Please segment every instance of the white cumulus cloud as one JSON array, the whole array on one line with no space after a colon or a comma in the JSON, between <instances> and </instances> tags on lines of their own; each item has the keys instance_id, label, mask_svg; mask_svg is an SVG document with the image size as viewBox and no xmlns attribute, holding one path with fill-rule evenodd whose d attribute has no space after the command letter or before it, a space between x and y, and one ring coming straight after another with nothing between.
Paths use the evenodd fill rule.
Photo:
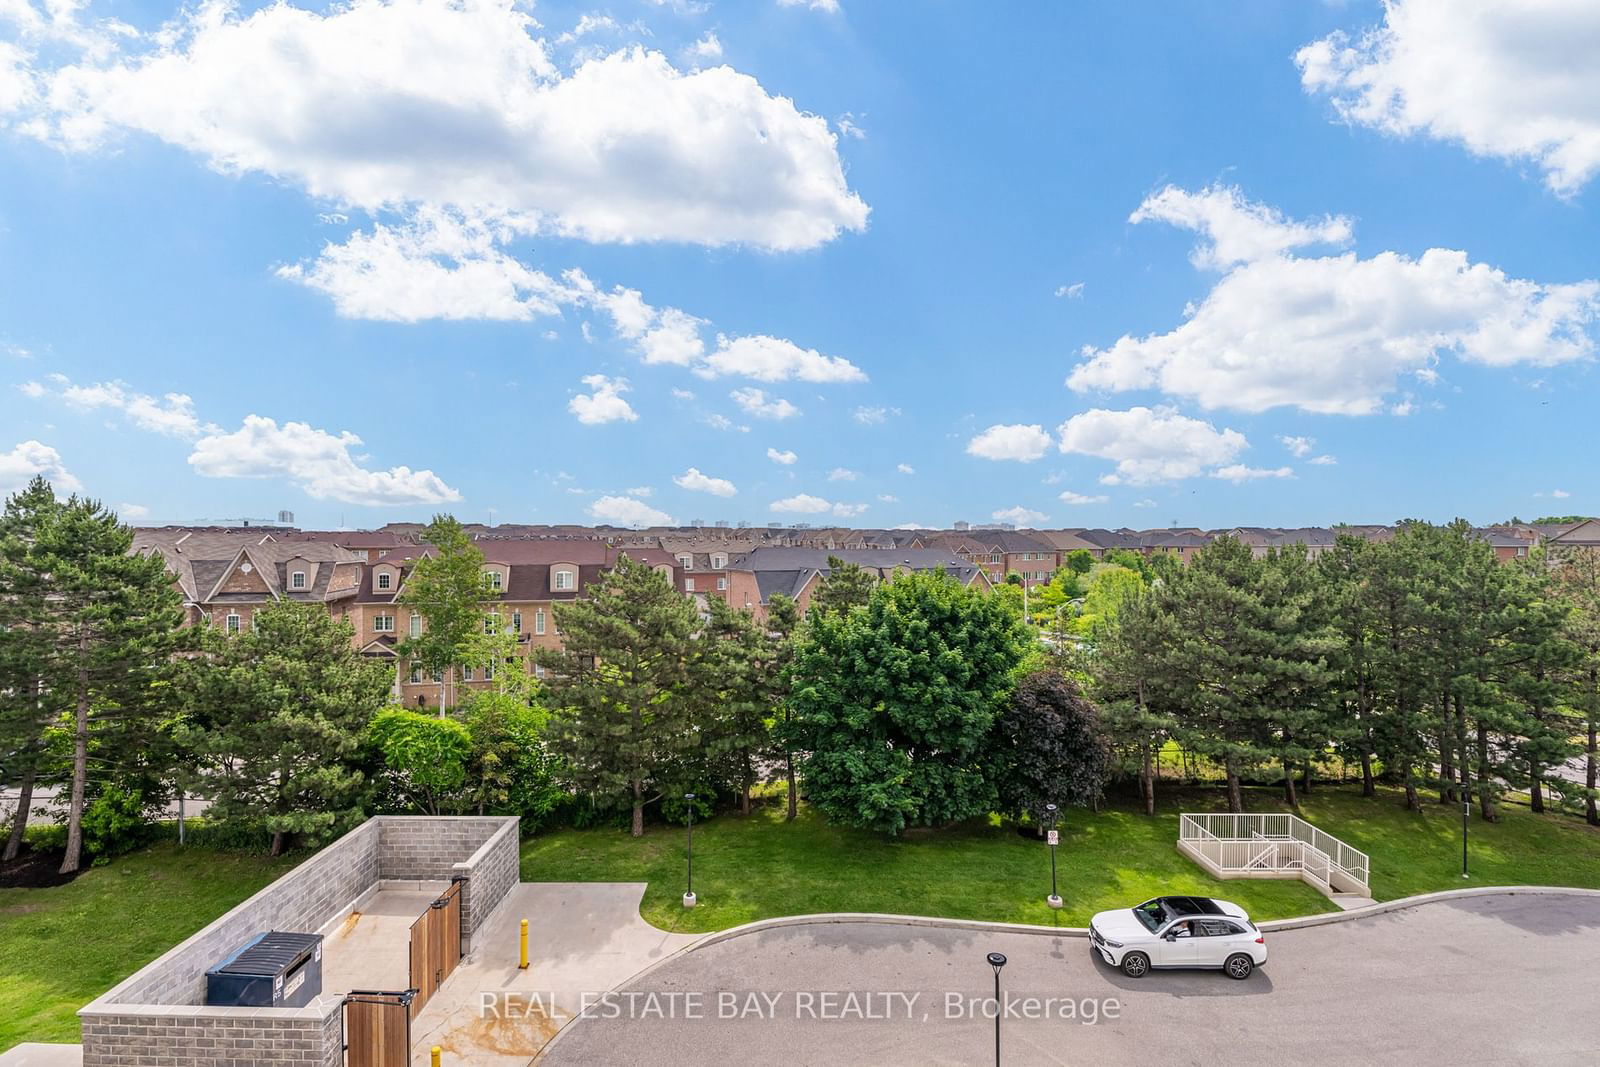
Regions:
<instances>
[{"instance_id":1,"label":"white cumulus cloud","mask_svg":"<svg viewBox=\"0 0 1600 1067\"><path fill-rule=\"evenodd\" d=\"M785 450L781 451L775 448L770 447L766 450L766 454L770 461L786 466L793 465L797 460L797 454L791 450Z\"/></svg>"},{"instance_id":2,"label":"white cumulus cloud","mask_svg":"<svg viewBox=\"0 0 1600 1067\"><path fill-rule=\"evenodd\" d=\"M814 515L827 514L842 518L854 517L868 510L868 505L831 501L814 495L802 493L772 502L770 509L773 513L806 514Z\"/></svg>"},{"instance_id":3,"label":"white cumulus cloud","mask_svg":"<svg viewBox=\"0 0 1600 1067\"><path fill-rule=\"evenodd\" d=\"M420 203L538 218L540 229L596 242L681 241L710 245L745 244L779 250L811 248L865 225L868 208L849 188L829 123L727 66L680 73L661 53L634 47L588 60L567 74L554 64L528 7L513 0L361 0L319 11L282 2L252 9L214 2L184 9L157 33L129 39L119 48L55 65L34 59L23 128L71 149L96 149L125 132L140 132L193 152L224 173L256 172L301 186L314 196L371 210Z\"/></svg>"},{"instance_id":4,"label":"white cumulus cloud","mask_svg":"<svg viewBox=\"0 0 1600 1067\"><path fill-rule=\"evenodd\" d=\"M1280 435L1277 440L1296 458L1306 456L1314 449L1315 439L1305 436L1296 436Z\"/></svg>"},{"instance_id":5,"label":"white cumulus cloud","mask_svg":"<svg viewBox=\"0 0 1600 1067\"><path fill-rule=\"evenodd\" d=\"M731 392L730 397L742 410L753 417L777 420L785 419L799 415L801 410L784 398L770 397L761 389L752 387L744 387Z\"/></svg>"},{"instance_id":6,"label":"white cumulus cloud","mask_svg":"<svg viewBox=\"0 0 1600 1067\"><path fill-rule=\"evenodd\" d=\"M1531 161L1544 172L1547 185L1558 193L1573 194L1600 170L1600 67L1593 58L1600 38L1600 7L1591 0L1501 0L1463 3L1459 0L1387 0L1382 23L1353 39L1340 31L1303 47L1294 56L1307 92L1326 94L1343 120L1397 135L1422 135L1463 145L1476 155Z\"/></svg>"},{"instance_id":7,"label":"white cumulus cloud","mask_svg":"<svg viewBox=\"0 0 1600 1067\"><path fill-rule=\"evenodd\" d=\"M1241 464L1233 464L1216 469L1210 473L1212 477L1238 483L1267 478L1288 478L1293 476L1292 468L1285 466L1274 468L1256 468Z\"/></svg>"},{"instance_id":8,"label":"white cumulus cloud","mask_svg":"<svg viewBox=\"0 0 1600 1067\"><path fill-rule=\"evenodd\" d=\"M1094 409L1074 415L1060 426L1060 452L1094 456L1116 462L1116 472L1102 477L1101 483L1143 485L1194 477L1209 468L1227 464L1248 447L1246 437L1232 429L1217 430L1209 423L1182 415L1170 408L1137 407L1124 411Z\"/></svg>"},{"instance_id":9,"label":"white cumulus cloud","mask_svg":"<svg viewBox=\"0 0 1600 1067\"><path fill-rule=\"evenodd\" d=\"M8 452L0 452L0 498L23 490L34 476L44 476L58 495L83 490L83 484L67 470L59 453L55 448L35 440L27 440L16 445Z\"/></svg>"},{"instance_id":10,"label":"white cumulus cloud","mask_svg":"<svg viewBox=\"0 0 1600 1067\"><path fill-rule=\"evenodd\" d=\"M835 467L828 473L827 478L830 481L854 481L859 477L859 473L853 470L841 467Z\"/></svg>"},{"instance_id":11,"label":"white cumulus cloud","mask_svg":"<svg viewBox=\"0 0 1600 1067\"><path fill-rule=\"evenodd\" d=\"M188 462L197 474L207 477L282 478L292 482L312 497L368 506L390 506L447 503L462 497L430 470L414 471L402 465L379 471L366 468L352 450L363 443L359 437L347 431L335 435L294 420L279 425L273 418L250 414L233 433L214 432L196 441Z\"/></svg>"},{"instance_id":12,"label":"white cumulus cloud","mask_svg":"<svg viewBox=\"0 0 1600 1067\"><path fill-rule=\"evenodd\" d=\"M619 421L636 421L639 417L629 403L620 394L631 390L625 378L612 379L605 375L595 374L581 378L583 384L594 391L590 394L577 394L569 401L569 411L574 414L579 422L586 425L596 425Z\"/></svg>"},{"instance_id":13,"label":"white cumulus cloud","mask_svg":"<svg viewBox=\"0 0 1600 1067\"><path fill-rule=\"evenodd\" d=\"M1035 526L1047 520L1049 516L1043 513L1020 506L997 510L992 513L991 518L997 521L1013 523L1018 526Z\"/></svg>"},{"instance_id":14,"label":"white cumulus cloud","mask_svg":"<svg viewBox=\"0 0 1600 1067\"><path fill-rule=\"evenodd\" d=\"M762 335L731 337L718 335L716 348L705 359L696 372L705 377L742 376L765 382L800 381L819 383L858 382L866 380L866 375L857 367L843 358L824 355L813 349L805 349L788 340Z\"/></svg>"},{"instance_id":15,"label":"white cumulus cloud","mask_svg":"<svg viewBox=\"0 0 1600 1067\"><path fill-rule=\"evenodd\" d=\"M1024 462L1031 462L1044 456L1052 443L1050 435L1039 424L992 425L969 441L966 450L969 454L992 460L1014 460Z\"/></svg>"},{"instance_id":16,"label":"white cumulus cloud","mask_svg":"<svg viewBox=\"0 0 1600 1067\"><path fill-rule=\"evenodd\" d=\"M670 515L643 502L635 497L619 495L609 495L598 498L587 507L587 513L598 522L622 526L671 526L675 524Z\"/></svg>"},{"instance_id":17,"label":"white cumulus cloud","mask_svg":"<svg viewBox=\"0 0 1600 1067\"><path fill-rule=\"evenodd\" d=\"M1157 388L1172 396L1192 398L1204 407L1257 412L1284 405L1326 414L1367 414L1382 411L1404 376L1420 376L1426 384L1435 363L1446 356L1489 366L1558 364L1589 357L1596 347L1590 330L1600 312L1600 281L1547 284L1510 277L1487 264L1471 262L1465 252L1434 247L1415 258L1389 251L1362 260L1353 253L1320 257L1299 257L1284 250L1302 242L1302 232L1326 232L1333 223L1300 224L1231 196L1217 198L1214 190L1204 195L1206 211L1151 210L1150 200L1135 217L1163 218L1206 234L1207 259L1233 264L1181 325L1165 333L1123 337L1106 349L1087 347L1066 383L1077 391Z\"/></svg>"},{"instance_id":18,"label":"white cumulus cloud","mask_svg":"<svg viewBox=\"0 0 1600 1067\"><path fill-rule=\"evenodd\" d=\"M1065 503L1075 506L1084 506L1104 503L1108 501L1109 497L1105 495L1088 495L1069 490L1059 493L1059 499Z\"/></svg>"},{"instance_id":19,"label":"white cumulus cloud","mask_svg":"<svg viewBox=\"0 0 1600 1067\"><path fill-rule=\"evenodd\" d=\"M731 497L736 495L737 489L731 481L706 475L691 466L684 474L673 478L674 483L681 488L692 491L708 493L720 497Z\"/></svg>"}]
</instances>

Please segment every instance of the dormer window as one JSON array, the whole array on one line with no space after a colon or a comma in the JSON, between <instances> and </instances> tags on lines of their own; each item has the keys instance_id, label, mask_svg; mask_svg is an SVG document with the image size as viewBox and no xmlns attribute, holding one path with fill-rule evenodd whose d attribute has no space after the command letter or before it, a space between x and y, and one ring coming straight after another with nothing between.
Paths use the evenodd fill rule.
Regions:
<instances>
[{"instance_id":1,"label":"dormer window","mask_svg":"<svg viewBox=\"0 0 1600 1067\"><path fill-rule=\"evenodd\" d=\"M714 554L711 559L713 569L724 569L727 565L727 556L722 554Z\"/></svg>"},{"instance_id":2,"label":"dormer window","mask_svg":"<svg viewBox=\"0 0 1600 1067\"><path fill-rule=\"evenodd\" d=\"M306 572L302 571L294 571L291 575L290 585L291 589L298 590L302 590L306 588Z\"/></svg>"},{"instance_id":3,"label":"dormer window","mask_svg":"<svg viewBox=\"0 0 1600 1067\"><path fill-rule=\"evenodd\" d=\"M391 587L392 575L386 571L380 571L376 576L376 588L380 590L389 590Z\"/></svg>"},{"instance_id":4,"label":"dormer window","mask_svg":"<svg viewBox=\"0 0 1600 1067\"><path fill-rule=\"evenodd\" d=\"M693 563L693 557L689 554L682 554L677 557L678 565L685 569L692 569Z\"/></svg>"},{"instance_id":5,"label":"dormer window","mask_svg":"<svg viewBox=\"0 0 1600 1067\"><path fill-rule=\"evenodd\" d=\"M559 591L569 591L573 589L573 573L569 570L554 570L552 576L552 589Z\"/></svg>"},{"instance_id":6,"label":"dormer window","mask_svg":"<svg viewBox=\"0 0 1600 1067\"><path fill-rule=\"evenodd\" d=\"M486 579L486 583L489 590L494 593L498 593L502 591L503 587L503 578L501 573L497 570L485 571Z\"/></svg>"}]
</instances>

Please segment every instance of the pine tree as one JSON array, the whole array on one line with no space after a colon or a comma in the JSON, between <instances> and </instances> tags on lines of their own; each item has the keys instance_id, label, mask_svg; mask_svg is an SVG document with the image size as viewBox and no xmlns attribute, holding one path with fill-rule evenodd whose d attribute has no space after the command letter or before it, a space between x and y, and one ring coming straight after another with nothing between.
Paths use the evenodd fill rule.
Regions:
<instances>
[{"instance_id":1,"label":"pine tree","mask_svg":"<svg viewBox=\"0 0 1600 1067\"><path fill-rule=\"evenodd\" d=\"M46 730L60 711L57 691L47 686L48 666L54 645L48 597L50 573L39 547L40 530L58 516L60 506L49 483L36 476L24 490L7 499L0 521L0 659L0 781L16 783L19 798L0 860L11 861L20 851L36 784L47 769Z\"/></svg>"},{"instance_id":2,"label":"pine tree","mask_svg":"<svg viewBox=\"0 0 1600 1067\"><path fill-rule=\"evenodd\" d=\"M1096 630L1094 655L1091 661L1095 693L1111 742L1134 762L1146 815L1156 815L1156 762L1163 745L1173 735L1176 719L1164 702L1174 688L1157 674L1167 662L1162 653L1172 640L1171 620L1163 608L1164 596L1143 591L1121 604L1109 623Z\"/></svg>"},{"instance_id":3,"label":"pine tree","mask_svg":"<svg viewBox=\"0 0 1600 1067\"><path fill-rule=\"evenodd\" d=\"M181 645L182 604L160 557L131 555L132 532L98 502L74 496L48 521L39 525L37 546L49 571L49 629L56 641L48 664L48 686L67 701L72 755L64 874L78 870L82 857L82 817L93 775L103 779L109 769L120 772L152 750L149 742L177 696L168 676L174 668L173 655ZM91 748L104 757L91 767Z\"/></svg>"},{"instance_id":4,"label":"pine tree","mask_svg":"<svg viewBox=\"0 0 1600 1067\"><path fill-rule=\"evenodd\" d=\"M1564 549L1554 561L1555 595L1570 608L1564 624L1566 637L1576 653L1561 674L1563 704L1573 709L1584 736L1585 778L1583 792L1586 821L1592 826L1600 826L1600 551L1581 549Z\"/></svg>"},{"instance_id":5,"label":"pine tree","mask_svg":"<svg viewBox=\"0 0 1600 1067\"><path fill-rule=\"evenodd\" d=\"M771 687L770 669L777 652L767 633L748 611L735 609L719 598L707 599L708 614L699 635L694 663L695 722L702 738L703 754L715 781L732 781L740 792L741 813L749 815L751 790L758 779L759 761L769 748L775 695Z\"/></svg>"},{"instance_id":6,"label":"pine tree","mask_svg":"<svg viewBox=\"0 0 1600 1067\"><path fill-rule=\"evenodd\" d=\"M296 836L319 840L362 818L368 782L361 766L361 751L370 719L389 697L392 678L388 664L363 657L352 647L353 629L319 604L281 601L256 612L249 630L229 635L206 629L204 654L189 664L190 713L178 736L193 754L197 792L211 797L214 817L259 824L272 835L272 854L279 855Z\"/></svg>"},{"instance_id":7,"label":"pine tree","mask_svg":"<svg viewBox=\"0 0 1600 1067\"><path fill-rule=\"evenodd\" d=\"M852 608L866 606L873 588L879 584L878 579L859 564L846 562L834 555L827 558L829 573L821 582L811 601L810 608L811 612L823 612L828 611L847 612Z\"/></svg>"},{"instance_id":8,"label":"pine tree","mask_svg":"<svg viewBox=\"0 0 1600 1067\"><path fill-rule=\"evenodd\" d=\"M794 750L784 741L791 713L788 698L788 667L793 655L793 637L800 623L798 604L786 594L775 593L770 597L767 609L767 634L775 653L766 668L766 684L779 708L778 720L774 725L773 734L781 749L785 768L787 801L786 818L791 821L798 816L798 792Z\"/></svg>"},{"instance_id":9,"label":"pine tree","mask_svg":"<svg viewBox=\"0 0 1600 1067\"><path fill-rule=\"evenodd\" d=\"M653 569L624 556L599 582L590 586L588 598L556 605L556 620L565 646L559 650L538 650L536 661L552 672L548 682L555 746L568 759L575 782L603 804L632 808L631 834L642 837L644 808L680 782L671 779L681 771L681 757L697 744L693 724L692 661L698 622L694 605Z\"/></svg>"}]
</instances>

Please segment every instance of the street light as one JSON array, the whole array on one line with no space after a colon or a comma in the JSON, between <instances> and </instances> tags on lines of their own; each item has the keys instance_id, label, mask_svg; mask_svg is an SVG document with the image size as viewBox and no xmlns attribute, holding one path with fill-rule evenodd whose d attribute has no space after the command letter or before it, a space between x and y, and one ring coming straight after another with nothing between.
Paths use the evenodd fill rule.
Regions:
<instances>
[{"instance_id":1,"label":"street light","mask_svg":"<svg viewBox=\"0 0 1600 1067\"><path fill-rule=\"evenodd\" d=\"M1002 1012L1000 994L1000 972L1007 962L1007 956L997 952L987 953L986 960L993 970L994 980L996 1012L995 1017L995 1067L1000 1067L1000 1028Z\"/></svg>"},{"instance_id":2,"label":"street light","mask_svg":"<svg viewBox=\"0 0 1600 1067\"><path fill-rule=\"evenodd\" d=\"M1462 793L1462 878L1466 880L1469 876L1468 867L1468 831L1470 815L1470 795L1465 786L1463 786Z\"/></svg>"},{"instance_id":3,"label":"street light","mask_svg":"<svg viewBox=\"0 0 1600 1067\"><path fill-rule=\"evenodd\" d=\"M688 815L687 848L687 872L686 891L682 899L682 903L685 908L695 908L697 899L692 887L692 835L694 808L693 804L696 794L690 792L684 794Z\"/></svg>"},{"instance_id":4,"label":"street light","mask_svg":"<svg viewBox=\"0 0 1600 1067\"><path fill-rule=\"evenodd\" d=\"M1057 891L1057 875L1056 850L1059 840L1059 834L1057 829L1058 805L1050 803L1044 808L1049 821L1047 833L1047 842L1050 850L1051 864L1051 892L1047 899L1047 904L1053 909L1063 908L1063 902Z\"/></svg>"}]
</instances>

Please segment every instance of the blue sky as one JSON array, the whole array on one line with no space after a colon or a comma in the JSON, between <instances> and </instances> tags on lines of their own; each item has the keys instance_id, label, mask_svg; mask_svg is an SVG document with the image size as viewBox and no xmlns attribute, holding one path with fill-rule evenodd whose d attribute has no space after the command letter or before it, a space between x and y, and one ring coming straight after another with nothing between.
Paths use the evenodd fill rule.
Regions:
<instances>
[{"instance_id":1,"label":"blue sky","mask_svg":"<svg viewBox=\"0 0 1600 1067\"><path fill-rule=\"evenodd\" d=\"M1003 518L1049 526L1300 524L1592 512L1597 506L1591 436L1599 291L1600 80L1585 42L1600 41L1600 10L1584 0L1501 5L1470 17L1445 0L1283 4L688 3L538 4L393 0L344 6L211 7L0 0L0 489L40 470L150 521L296 515L302 526L373 525L447 510L478 521L789 520L879 526Z\"/></svg>"}]
</instances>

